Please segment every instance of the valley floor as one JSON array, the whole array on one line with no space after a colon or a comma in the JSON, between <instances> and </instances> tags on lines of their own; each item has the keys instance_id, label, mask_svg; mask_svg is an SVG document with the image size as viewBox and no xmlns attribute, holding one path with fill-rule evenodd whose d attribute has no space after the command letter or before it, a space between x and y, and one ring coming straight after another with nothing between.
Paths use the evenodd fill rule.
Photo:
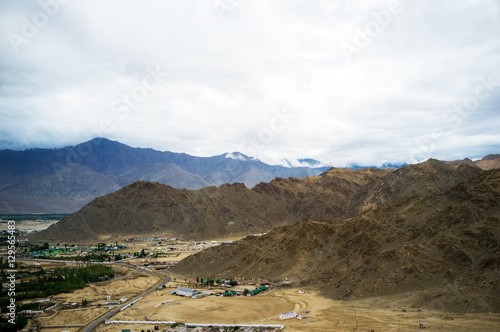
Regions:
<instances>
[{"instance_id":1,"label":"valley floor","mask_svg":"<svg viewBox=\"0 0 500 332\"><path fill-rule=\"evenodd\" d=\"M211 296L200 299L184 298L169 294L165 291L154 292L131 307L113 317L113 320L133 321L138 320L163 320L193 323L220 324L262 324L285 325L285 331L393 331L417 330L421 328L446 331L468 331L472 330L491 331L500 331L500 314L455 314L396 307L390 307L395 298L377 298L354 301L336 301L324 297L315 292L307 291L301 295L298 289L269 290L269 291L253 297L237 297L227 298ZM114 324L99 326L95 331L119 331L123 329L129 329L137 331L151 329L151 324ZM278 315L292 311L302 315L302 319L279 320ZM156 305L167 300L174 300L167 305Z\"/></svg>"}]
</instances>

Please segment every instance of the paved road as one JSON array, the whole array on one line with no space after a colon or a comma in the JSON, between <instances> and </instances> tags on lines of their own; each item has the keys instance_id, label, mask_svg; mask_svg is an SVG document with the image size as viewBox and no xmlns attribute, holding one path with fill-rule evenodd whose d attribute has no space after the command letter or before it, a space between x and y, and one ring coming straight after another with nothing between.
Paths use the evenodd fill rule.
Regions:
<instances>
[{"instance_id":1,"label":"paved road","mask_svg":"<svg viewBox=\"0 0 500 332\"><path fill-rule=\"evenodd\" d=\"M163 279L152 287L144 292L138 295L129 301L123 304L118 306L114 309L102 316L92 321L79 330L85 332L90 332L94 330L99 324L104 323L105 320L109 319L120 311L120 309L127 305L129 303L141 297L148 295L159 287L164 285L165 283L169 281L168 277L155 271L148 270L140 268L134 265L124 262L119 261L114 264L122 265L134 268L138 270L142 271L159 276Z\"/></svg>"},{"instance_id":2,"label":"paved road","mask_svg":"<svg viewBox=\"0 0 500 332\"><path fill-rule=\"evenodd\" d=\"M156 290L158 287L162 286L170 280L168 277L158 272L138 267L127 262L128 259L123 259L123 260L112 262L93 262L93 264L97 263L109 265L115 265L113 264L121 265L136 269L140 271L152 274L158 276L162 278L162 280L149 289L140 294L129 301L123 304L118 306L114 309L102 316L97 318L89 323L78 331L90 332L94 330L97 326L113 316L119 312L121 308L125 306L129 303L142 296L145 296ZM66 263L81 264L86 262L67 261L51 260L37 259L32 260L46 261L58 263ZM33 259L23 259L24 260L31 260Z\"/></svg>"}]
</instances>

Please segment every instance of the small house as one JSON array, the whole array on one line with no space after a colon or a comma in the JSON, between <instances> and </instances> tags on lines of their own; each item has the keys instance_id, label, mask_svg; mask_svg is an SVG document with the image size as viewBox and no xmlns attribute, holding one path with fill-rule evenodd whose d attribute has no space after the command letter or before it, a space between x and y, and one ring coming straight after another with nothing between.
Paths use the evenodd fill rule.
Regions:
<instances>
[{"instance_id":1,"label":"small house","mask_svg":"<svg viewBox=\"0 0 500 332\"><path fill-rule=\"evenodd\" d=\"M296 318L297 314L294 312L287 312L289 313L285 313L279 314L279 319L282 320L291 319Z\"/></svg>"}]
</instances>

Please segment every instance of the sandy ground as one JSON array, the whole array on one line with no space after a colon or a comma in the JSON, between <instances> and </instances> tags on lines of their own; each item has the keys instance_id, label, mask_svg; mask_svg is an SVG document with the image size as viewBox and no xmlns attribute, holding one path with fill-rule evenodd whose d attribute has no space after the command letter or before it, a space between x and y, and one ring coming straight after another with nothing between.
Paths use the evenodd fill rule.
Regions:
<instances>
[{"instance_id":1,"label":"sandy ground","mask_svg":"<svg viewBox=\"0 0 500 332\"><path fill-rule=\"evenodd\" d=\"M38 320L45 326L79 325L83 325L95 318L108 311L108 307L98 308L76 309L60 311L51 316L45 317L39 317Z\"/></svg>"},{"instance_id":2,"label":"sandy ground","mask_svg":"<svg viewBox=\"0 0 500 332\"><path fill-rule=\"evenodd\" d=\"M377 304L387 299L369 299L361 301L336 301L323 297L314 291L299 295L298 289L288 289L286 290L270 290L265 293L252 297L242 297L224 298L211 296L200 299L183 298L168 294L166 290L155 292L112 318L116 320L163 320L194 323L235 323L280 324L285 325L285 331L387 331L418 330L422 323L427 329L447 331L468 331L473 330L500 331L500 314L449 314L408 309L404 312L399 308L387 308L387 302L382 305L383 309L378 309ZM152 326L113 325L101 326L96 331L119 331L124 328L151 330ZM278 314L293 311L302 315L303 319L279 320ZM165 300L174 300L167 305L155 306Z\"/></svg>"},{"instance_id":3,"label":"sandy ground","mask_svg":"<svg viewBox=\"0 0 500 332\"><path fill-rule=\"evenodd\" d=\"M177 256L171 256L155 258L136 258L128 260L127 262L131 264L139 266L143 266L144 263L153 262L166 262L170 261L174 262L178 262L183 259L191 255L197 253L195 252L182 252ZM172 254L176 254L178 252L172 252Z\"/></svg>"},{"instance_id":4,"label":"sandy ground","mask_svg":"<svg viewBox=\"0 0 500 332\"><path fill-rule=\"evenodd\" d=\"M188 286L182 282L174 282L172 275L172 280L163 291L156 291L113 317L112 320L160 320L195 323L258 324L285 324L285 331L394 331L420 330L420 323L428 330L457 331L500 331L500 314L456 314L406 308L404 304L408 294L397 297L373 298L354 301L337 301L321 296L318 292L307 290L304 294L300 294L298 289L290 288L273 288L257 296L225 298L211 296L200 299L185 298L167 294L169 290L179 285ZM117 272L115 280L92 284L84 289L68 294L60 294L54 297L59 303L80 302L85 298L95 304L104 304L108 295L113 300L129 298L154 285L160 279L142 272L119 266L113 266ZM70 324L83 324L102 313L106 308L94 308L79 311L66 310L44 320L47 325ZM119 331L129 329L137 331L153 329L152 325L111 324L99 326L95 331ZM278 314L293 311L302 315L302 320L293 319L283 321L278 319ZM167 305L154 306L166 300L173 300ZM60 328L49 329L44 327L41 331L61 331ZM174 258L181 259L190 254L186 253ZM49 263L41 263L46 267L59 264ZM165 257L158 260L171 260L175 257ZM254 286L248 285L243 288L253 289ZM77 331L71 327L62 330ZM142 266L142 260L135 263ZM180 281L184 277L176 276Z\"/></svg>"},{"instance_id":5,"label":"sandy ground","mask_svg":"<svg viewBox=\"0 0 500 332\"><path fill-rule=\"evenodd\" d=\"M77 331L81 328L76 328L64 327L64 329L60 328L40 328L40 331L47 332L59 332L63 331L74 332L79 332ZM119 331L121 331L120 329Z\"/></svg>"}]
</instances>

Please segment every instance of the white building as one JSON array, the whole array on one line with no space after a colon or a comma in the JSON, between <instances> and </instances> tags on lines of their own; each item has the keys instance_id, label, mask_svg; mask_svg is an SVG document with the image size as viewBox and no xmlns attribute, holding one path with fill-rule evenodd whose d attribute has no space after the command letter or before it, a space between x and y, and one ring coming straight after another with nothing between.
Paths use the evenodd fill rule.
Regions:
<instances>
[{"instance_id":1,"label":"white building","mask_svg":"<svg viewBox=\"0 0 500 332\"><path fill-rule=\"evenodd\" d=\"M182 296L191 297L197 293L199 293L195 290L190 288L182 287L178 287L175 291L176 294L180 296Z\"/></svg>"},{"instance_id":2,"label":"white building","mask_svg":"<svg viewBox=\"0 0 500 332\"><path fill-rule=\"evenodd\" d=\"M289 313L285 313L279 314L279 318L280 320L293 319L297 317L297 314L294 312L287 312Z\"/></svg>"}]
</instances>

